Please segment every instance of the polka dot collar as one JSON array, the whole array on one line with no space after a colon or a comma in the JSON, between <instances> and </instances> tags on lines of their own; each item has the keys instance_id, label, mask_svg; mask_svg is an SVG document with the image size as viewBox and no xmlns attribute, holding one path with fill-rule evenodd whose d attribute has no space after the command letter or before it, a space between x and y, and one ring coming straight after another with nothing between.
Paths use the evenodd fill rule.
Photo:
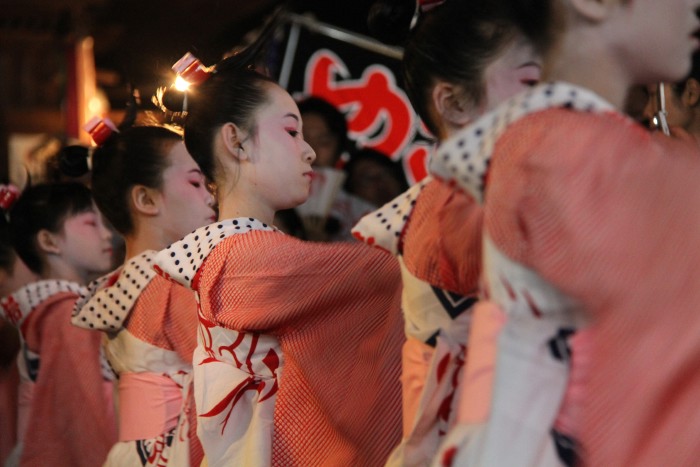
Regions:
<instances>
[{"instance_id":1,"label":"polka dot collar","mask_svg":"<svg viewBox=\"0 0 700 467\"><path fill-rule=\"evenodd\" d=\"M111 332L115 332L122 328L125 321L139 296L156 274L152 267L153 258L157 251L148 250L130 260L121 268L92 282L88 287L87 293L76 302L72 318L72 323L77 326L85 328Z\"/></svg>"},{"instance_id":2,"label":"polka dot collar","mask_svg":"<svg viewBox=\"0 0 700 467\"><path fill-rule=\"evenodd\" d=\"M19 289L10 295L0 300L0 308L5 318L12 322L15 326L20 327L28 315L36 308L49 298L58 293L69 292L79 295L86 293L86 289L78 283L64 280L42 280L27 285Z\"/></svg>"},{"instance_id":3,"label":"polka dot collar","mask_svg":"<svg viewBox=\"0 0 700 467\"><path fill-rule=\"evenodd\" d=\"M603 112L614 111L614 107L591 91L566 83L544 83L514 97L479 119L473 124L460 131L441 146L430 164L430 172L436 177L461 187L471 194L478 202L482 203L485 186L484 182L495 143L510 124L531 113L551 108L567 108L587 112Z\"/></svg>"},{"instance_id":4,"label":"polka dot collar","mask_svg":"<svg viewBox=\"0 0 700 467\"><path fill-rule=\"evenodd\" d=\"M254 218L236 218L222 221L205 226L196 230L179 241L174 243L157 254L154 259L154 270L167 279L178 283L192 289L192 282L197 272L207 257L216 246L226 238L236 234L246 233L254 230L273 231L279 230Z\"/></svg>"},{"instance_id":5,"label":"polka dot collar","mask_svg":"<svg viewBox=\"0 0 700 467\"><path fill-rule=\"evenodd\" d=\"M401 236L420 193L423 189L433 178L427 177L417 184L413 185L411 188L377 210L366 215L352 228L352 233L355 238L368 244L388 251L394 255L398 255L400 250Z\"/></svg>"}]
</instances>

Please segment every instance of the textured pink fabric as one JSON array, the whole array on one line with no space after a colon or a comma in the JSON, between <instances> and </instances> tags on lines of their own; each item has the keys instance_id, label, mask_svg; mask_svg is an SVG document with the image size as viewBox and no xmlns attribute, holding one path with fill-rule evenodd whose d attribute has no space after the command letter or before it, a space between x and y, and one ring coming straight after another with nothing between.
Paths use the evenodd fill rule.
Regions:
<instances>
[{"instance_id":1,"label":"textured pink fabric","mask_svg":"<svg viewBox=\"0 0 700 467\"><path fill-rule=\"evenodd\" d=\"M157 347L177 352L178 356L185 362L191 363L193 351L197 344L197 305L192 291L156 275L139 296L125 323L126 329L134 336ZM193 400L185 401L180 402L185 402L189 421L190 466L199 466L204 456L202 447L196 432L196 413ZM138 423L135 427L127 428L121 422L119 430L126 429L131 433L141 432ZM152 436L139 438L144 439L156 437L167 430L163 430ZM190 399L193 391L189 391Z\"/></svg>"},{"instance_id":2,"label":"textured pink fabric","mask_svg":"<svg viewBox=\"0 0 700 467\"><path fill-rule=\"evenodd\" d=\"M571 358L569 380L562 404L562 409L555 421L554 428L560 433L576 439L580 439L580 430L582 418L582 412L586 396L586 384L590 375L592 344L594 329L588 328L578 331L567 340L571 351Z\"/></svg>"},{"instance_id":3,"label":"textured pink fabric","mask_svg":"<svg viewBox=\"0 0 700 467\"><path fill-rule=\"evenodd\" d=\"M174 381L166 376L153 373L121 373L119 380L119 418L120 422L119 441L130 441L154 438L174 428L177 424L182 404L182 390Z\"/></svg>"},{"instance_id":4,"label":"textured pink fabric","mask_svg":"<svg viewBox=\"0 0 700 467\"><path fill-rule=\"evenodd\" d=\"M460 388L459 404L457 410L457 423L463 424L482 423L487 420L490 409L499 333L506 321L506 317L500 308L493 303L486 301L477 303L474 307L469 334L469 349L467 353L464 373Z\"/></svg>"},{"instance_id":5,"label":"textured pink fabric","mask_svg":"<svg viewBox=\"0 0 700 467\"><path fill-rule=\"evenodd\" d=\"M19 375L16 363L12 363L9 367L0 370L0 465L4 465L5 460L16 444L18 433L18 395Z\"/></svg>"},{"instance_id":6,"label":"textured pink fabric","mask_svg":"<svg viewBox=\"0 0 700 467\"><path fill-rule=\"evenodd\" d=\"M93 467L102 464L110 448L116 441L116 424L114 419L111 400L105 400L104 383L99 361L100 334L72 326L70 319L77 296L66 291L53 296L34 309L22 325L22 331L29 349L39 354L41 363L39 374L34 388L32 404L28 420L21 461L21 466L34 466L63 465Z\"/></svg>"},{"instance_id":7,"label":"textured pink fabric","mask_svg":"<svg viewBox=\"0 0 700 467\"><path fill-rule=\"evenodd\" d=\"M417 339L409 336L403 346L402 353L402 373L401 377L402 387L403 433L405 437L411 433L416 416L427 377L430 369L430 365L435 349Z\"/></svg>"},{"instance_id":8,"label":"textured pink fabric","mask_svg":"<svg viewBox=\"0 0 700 467\"><path fill-rule=\"evenodd\" d=\"M192 363L192 354L197 344L197 303L191 290L168 281L160 276L155 276L139 296L137 302L131 311L125 325L132 335L159 348L176 351L184 362Z\"/></svg>"},{"instance_id":9,"label":"textured pink fabric","mask_svg":"<svg viewBox=\"0 0 700 467\"><path fill-rule=\"evenodd\" d=\"M383 465L392 449L401 438L401 388L399 380L403 337L403 322L400 310L400 274L395 258L360 244L315 244L301 241L275 232L255 231L226 238L212 251L201 269L198 286L203 316L219 325L230 329L261 332L278 337L284 356L284 366L275 408L272 465Z\"/></svg>"},{"instance_id":10,"label":"textured pink fabric","mask_svg":"<svg viewBox=\"0 0 700 467\"><path fill-rule=\"evenodd\" d=\"M403 254L406 266L413 275L436 287L465 295L474 294L478 288L481 260L482 211L480 207L469 195L454 190L437 181L430 181L420 194L403 235Z\"/></svg>"},{"instance_id":11,"label":"textured pink fabric","mask_svg":"<svg viewBox=\"0 0 700 467\"><path fill-rule=\"evenodd\" d=\"M514 124L497 142L486 193L485 227L501 251L532 268L564 292L581 302L597 326L591 338L591 366L582 408L581 440L587 465L694 465L700 456L700 417L694 417L700 386L700 286L700 215L700 154L690 146L653 137L632 122L617 114L594 115L555 109L535 113Z\"/></svg>"}]
</instances>

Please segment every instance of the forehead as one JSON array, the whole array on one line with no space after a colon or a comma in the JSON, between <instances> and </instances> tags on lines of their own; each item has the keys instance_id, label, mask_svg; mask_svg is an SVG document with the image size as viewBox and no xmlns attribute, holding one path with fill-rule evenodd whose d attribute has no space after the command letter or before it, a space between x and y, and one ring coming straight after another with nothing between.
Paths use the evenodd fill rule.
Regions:
<instances>
[{"instance_id":1,"label":"forehead","mask_svg":"<svg viewBox=\"0 0 700 467\"><path fill-rule=\"evenodd\" d=\"M170 166L173 167L196 166L196 164L192 158L187 150L183 141L176 141L170 148L167 154L168 161Z\"/></svg>"},{"instance_id":2,"label":"forehead","mask_svg":"<svg viewBox=\"0 0 700 467\"><path fill-rule=\"evenodd\" d=\"M289 114L296 116L300 120L298 106L289 93L276 84L269 84L266 91L268 98L267 104L260 108L258 115L258 119L262 121L274 119L281 120L283 119L292 121L296 120Z\"/></svg>"}]
</instances>

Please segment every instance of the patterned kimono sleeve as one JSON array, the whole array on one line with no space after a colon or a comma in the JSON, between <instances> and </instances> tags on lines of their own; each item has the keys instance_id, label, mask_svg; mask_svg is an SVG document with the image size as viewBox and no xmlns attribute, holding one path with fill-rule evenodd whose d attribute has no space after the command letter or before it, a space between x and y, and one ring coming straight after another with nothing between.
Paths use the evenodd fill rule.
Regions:
<instances>
[{"instance_id":1,"label":"patterned kimono sleeve","mask_svg":"<svg viewBox=\"0 0 700 467\"><path fill-rule=\"evenodd\" d=\"M529 266L568 295L578 300L593 319L591 364L585 390L581 438L589 465L644 465L662 460L667 465L689 465L696 461L700 451L700 418L686 416L693 412L700 385L699 373L686 370L700 366L700 320L697 313L700 302L700 214L700 154L681 143L657 140L618 115L597 116L561 111L527 119L500 141L499 154L525 152L525 156L494 158L491 186L487 192L485 228L494 241L508 256ZM557 132L546 131L556 125Z\"/></svg>"},{"instance_id":2,"label":"patterned kimono sleeve","mask_svg":"<svg viewBox=\"0 0 700 467\"><path fill-rule=\"evenodd\" d=\"M481 263L482 211L479 205L466 193L457 191L438 180L433 180L424 189L418 199L405 232L403 253L407 268L417 277L436 287L464 295L472 294L477 290Z\"/></svg>"},{"instance_id":3,"label":"patterned kimono sleeve","mask_svg":"<svg viewBox=\"0 0 700 467\"><path fill-rule=\"evenodd\" d=\"M116 441L116 425L111 408L112 401L108 400L98 358L101 333L87 330L73 326L70 320L76 296L65 296L44 308L29 325L34 327L33 337L38 338L41 365L35 389L21 461L21 465L49 465L95 466L103 463L111 447Z\"/></svg>"},{"instance_id":4,"label":"patterned kimono sleeve","mask_svg":"<svg viewBox=\"0 0 700 467\"><path fill-rule=\"evenodd\" d=\"M192 355L197 344L197 327L198 325L196 300L192 291L178 284L168 282L167 309L163 331L172 349L177 352L181 359L185 362L192 363Z\"/></svg>"},{"instance_id":5,"label":"patterned kimono sleeve","mask_svg":"<svg viewBox=\"0 0 700 467\"><path fill-rule=\"evenodd\" d=\"M213 282L210 287L203 287L207 295L202 297L202 302L210 302L219 322L233 329L257 330L276 333L290 327L297 327L328 315L331 310L347 307L355 301L362 304L385 303L387 297L393 297L400 286L400 274L396 260L382 252L358 243L328 244L304 242L276 232L254 232L234 236L222 243L209 257L206 268L215 268L206 274ZM221 254L226 255L225 260L215 258ZM377 309L376 313L389 312Z\"/></svg>"}]
</instances>

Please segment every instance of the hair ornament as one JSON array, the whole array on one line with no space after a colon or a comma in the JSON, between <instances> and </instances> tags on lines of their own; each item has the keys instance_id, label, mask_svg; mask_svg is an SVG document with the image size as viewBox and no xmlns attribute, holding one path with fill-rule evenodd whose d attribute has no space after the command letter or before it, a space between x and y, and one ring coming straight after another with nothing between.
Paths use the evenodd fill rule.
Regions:
<instances>
[{"instance_id":1,"label":"hair ornament","mask_svg":"<svg viewBox=\"0 0 700 467\"><path fill-rule=\"evenodd\" d=\"M205 67L202 62L189 52L188 52L171 67L173 71L190 85L196 85L200 84L208 79L213 71L213 69Z\"/></svg>"},{"instance_id":2,"label":"hair ornament","mask_svg":"<svg viewBox=\"0 0 700 467\"><path fill-rule=\"evenodd\" d=\"M438 6L444 3L446 1L444 0L418 0L418 6L419 10L421 13L425 13Z\"/></svg>"},{"instance_id":3,"label":"hair ornament","mask_svg":"<svg viewBox=\"0 0 700 467\"><path fill-rule=\"evenodd\" d=\"M12 207L19 197L20 191L17 187L11 184L2 184L0 187L0 209L6 212Z\"/></svg>"},{"instance_id":4,"label":"hair ornament","mask_svg":"<svg viewBox=\"0 0 700 467\"><path fill-rule=\"evenodd\" d=\"M89 134L96 145L101 145L114 133L120 133L117 127L108 117L102 118L95 116L82 127Z\"/></svg>"}]
</instances>

